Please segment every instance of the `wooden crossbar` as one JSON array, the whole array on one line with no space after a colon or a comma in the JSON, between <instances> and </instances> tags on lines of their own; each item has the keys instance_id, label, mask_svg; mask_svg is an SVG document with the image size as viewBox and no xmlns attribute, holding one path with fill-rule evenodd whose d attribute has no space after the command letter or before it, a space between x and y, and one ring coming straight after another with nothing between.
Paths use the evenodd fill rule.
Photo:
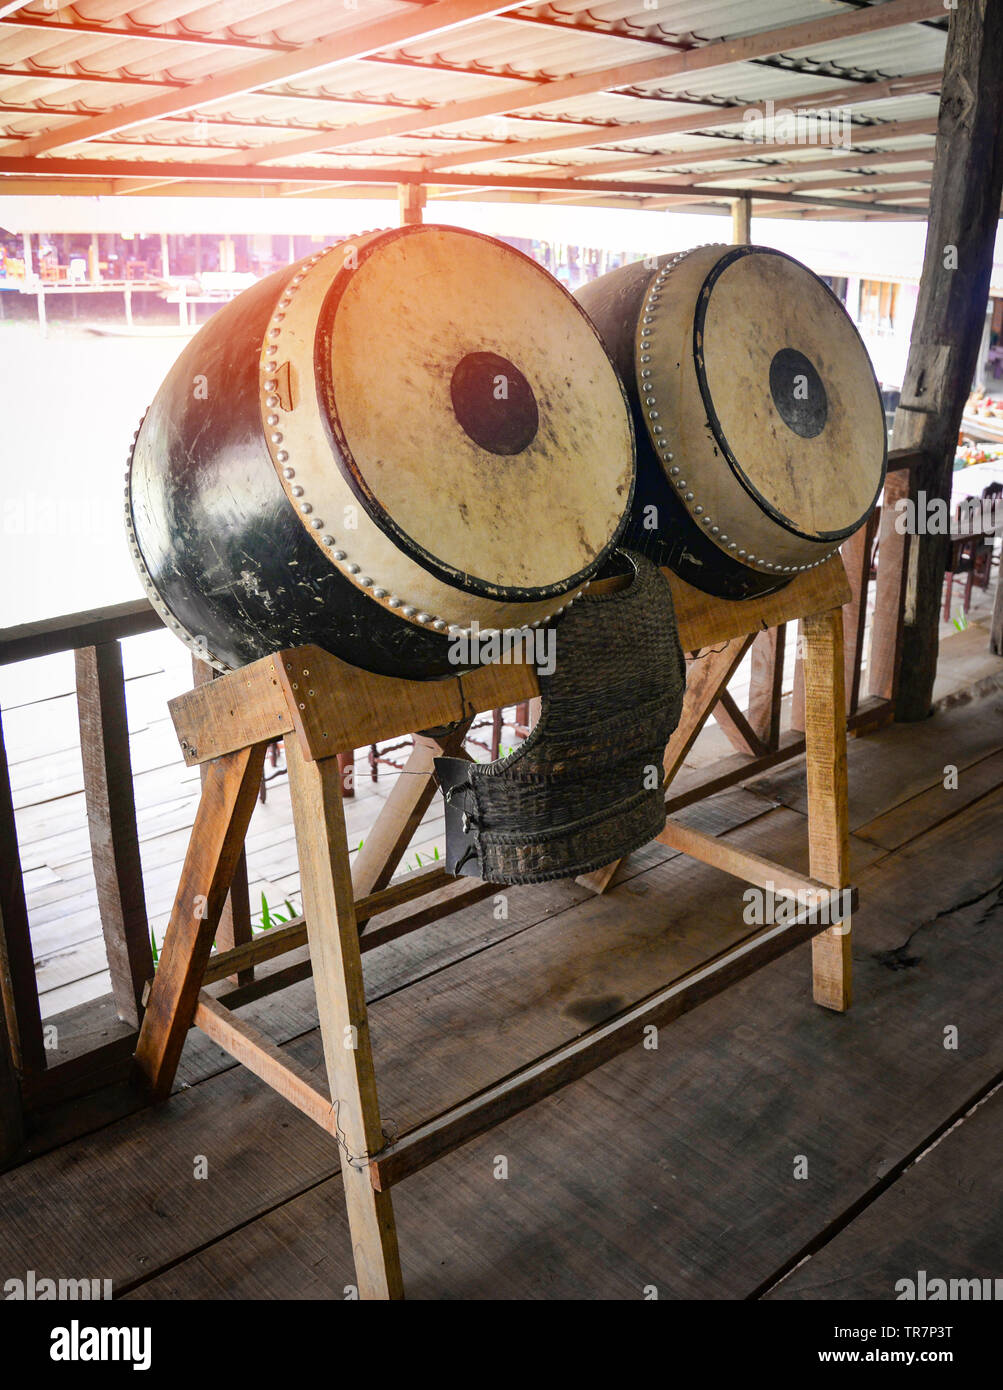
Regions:
<instances>
[{"instance_id":1,"label":"wooden crossbar","mask_svg":"<svg viewBox=\"0 0 1003 1390\"><path fill-rule=\"evenodd\" d=\"M211 958L203 979L203 984L209 984L253 965L258 964L295 949L307 941L306 920L301 914L280 928L274 928L237 947L218 953ZM413 900L455 881L442 865L433 865L400 877L386 888L355 900L357 920L364 920Z\"/></svg>"},{"instance_id":2,"label":"wooden crossbar","mask_svg":"<svg viewBox=\"0 0 1003 1390\"><path fill-rule=\"evenodd\" d=\"M408 875L386 889L357 900L356 913L359 918L365 910L367 917L386 916L391 918L368 926L360 933L360 951L364 953L483 899L497 891L497 885L470 878L458 878L437 867ZM208 985L246 968L279 957L307 943L308 931L305 917L300 915L284 925L259 934L250 942L212 956L203 977L203 985ZM393 909L425 896L431 899L408 913L392 915ZM424 878L427 871L425 884L409 883L410 879Z\"/></svg>"},{"instance_id":3,"label":"wooden crossbar","mask_svg":"<svg viewBox=\"0 0 1003 1390\"><path fill-rule=\"evenodd\" d=\"M204 990L198 996L193 1021L207 1036L334 1137L339 1138L336 1109L331 1100L316 1088L312 1074L289 1054L281 1049L251 1024L239 1019Z\"/></svg>"},{"instance_id":4,"label":"wooden crossbar","mask_svg":"<svg viewBox=\"0 0 1003 1390\"><path fill-rule=\"evenodd\" d=\"M789 869L764 857L742 849L721 838L712 836L669 818L663 831L656 837L659 842L765 890L770 890L779 896L796 900L806 906L816 904L826 912L834 911L839 915L825 918L828 924L833 925L847 915L842 906L850 903L853 890L849 888L837 888Z\"/></svg>"},{"instance_id":5,"label":"wooden crossbar","mask_svg":"<svg viewBox=\"0 0 1003 1390\"><path fill-rule=\"evenodd\" d=\"M373 1188L382 1192L424 1167L641 1042L648 1027L660 1027L709 1000L732 983L776 959L817 933L819 916L827 916L823 904L817 904L786 923L766 927L609 1020L410 1131L368 1158ZM336 1105L317 1087L309 1071L250 1024L244 1023L203 989L198 998L193 1022L210 1038L340 1142Z\"/></svg>"}]
</instances>

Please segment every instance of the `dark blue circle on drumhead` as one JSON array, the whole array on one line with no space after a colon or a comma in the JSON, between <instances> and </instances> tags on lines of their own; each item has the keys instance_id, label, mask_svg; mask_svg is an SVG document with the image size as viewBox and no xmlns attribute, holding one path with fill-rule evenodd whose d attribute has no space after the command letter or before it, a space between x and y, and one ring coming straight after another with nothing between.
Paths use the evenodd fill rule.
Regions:
<instances>
[{"instance_id":1,"label":"dark blue circle on drumhead","mask_svg":"<svg viewBox=\"0 0 1003 1390\"><path fill-rule=\"evenodd\" d=\"M775 354L770 365L769 380L771 396L779 414L789 428L804 439L817 436L825 427L828 411L827 397L823 383L815 367L805 355L796 349L784 348Z\"/></svg>"}]
</instances>

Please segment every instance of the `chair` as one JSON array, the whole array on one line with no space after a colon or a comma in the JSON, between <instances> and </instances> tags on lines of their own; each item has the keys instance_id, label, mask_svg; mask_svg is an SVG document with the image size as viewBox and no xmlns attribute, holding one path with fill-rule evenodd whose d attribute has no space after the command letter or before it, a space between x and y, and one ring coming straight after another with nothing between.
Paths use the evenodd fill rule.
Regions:
<instances>
[{"instance_id":1,"label":"chair","mask_svg":"<svg viewBox=\"0 0 1003 1390\"><path fill-rule=\"evenodd\" d=\"M996 531L984 529L984 503L1003 496L1003 484L994 482L987 486L979 498L966 497L956 506L957 534L952 536L948 554L943 613L943 621L949 621L951 616L951 603L955 578L963 575L967 576L961 608L966 616L969 611L973 587L977 584L983 591L989 586Z\"/></svg>"}]
</instances>

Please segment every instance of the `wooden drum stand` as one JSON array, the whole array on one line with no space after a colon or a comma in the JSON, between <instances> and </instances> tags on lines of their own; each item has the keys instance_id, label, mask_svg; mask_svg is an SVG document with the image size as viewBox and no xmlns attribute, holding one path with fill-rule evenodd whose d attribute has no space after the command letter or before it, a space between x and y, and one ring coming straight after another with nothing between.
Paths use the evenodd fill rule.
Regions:
<instances>
[{"instance_id":1,"label":"wooden drum stand","mask_svg":"<svg viewBox=\"0 0 1003 1390\"><path fill-rule=\"evenodd\" d=\"M847 904L848 837L842 611L851 594L839 556L768 597L740 602L717 601L670 575L683 651L713 650L691 666L682 717L665 753L666 786L673 776L756 633L798 618L802 623L810 854L810 878L670 820L659 841L800 905L792 920L756 929L737 944L493 1085L388 1143L381 1128L361 963L362 952L497 891L479 880L454 879L438 866L389 881L435 792L431 760L441 750L456 755L473 714L530 698L539 692L535 670L525 665L492 666L439 682L416 682L369 675L312 646L280 652L186 693L169 706L187 765L203 764L204 784L179 887L142 1024L135 1061L154 1101L164 1101L171 1091L187 1031L193 1023L331 1134L339 1146L359 1294L363 1298L401 1298L403 1286L390 1191L393 1184L641 1041L647 1026L665 1024L811 937L815 1001L840 1011L850 1002L850 919ZM267 742L285 737L305 917L232 949L212 956L213 940L255 803ZM310 1073L208 993L205 986L301 945L308 940L330 1093L319 1092ZM401 776L350 871L337 753L424 729ZM382 926L368 920L428 895L428 906ZM583 879L596 892L605 891L616 865Z\"/></svg>"}]
</instances>

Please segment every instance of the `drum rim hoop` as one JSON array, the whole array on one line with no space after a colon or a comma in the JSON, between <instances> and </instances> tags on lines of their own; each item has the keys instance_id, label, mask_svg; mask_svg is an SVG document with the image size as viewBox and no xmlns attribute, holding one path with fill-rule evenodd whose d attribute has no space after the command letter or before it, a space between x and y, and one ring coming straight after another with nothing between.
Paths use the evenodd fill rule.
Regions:
<instances>
[{"instance_id":1,"label":"drum rim hoop","mask_svg":"<svg viewBox=\"0 0 1003 1390\"><path fill-rule=\"evenodd\" d=\"M368 487L336 418L330 351L338 306L352 278L339 272L333 279L321 303L314 339L314 380L320 417L332 455L346 483L373 522L415 563L441 582L484 598L512 602L542 601L561 597L590 580L612 555L629 523L636 485L636 440L632 413L624 385L600 336L586 312L570 292L563 291L595 339L619 388L629 435L632 464L628 492L619 519L606 544L589 563L574 574L549 585L530 588L497 584L453 567L430 553L395 521ZM396 239L433 230L461 234L502 247L563 290L563 286L532 258L507 243L470 229L442 224L422 224L387 229L360 250L357 268L361 267L377 249Z\"/></svg>"},{"instance_id":2,"label":"drum rim hoop","mask_svg":"<svg viewBox=\"0 0 1003 1390\"><path fill-rule=\"evenodd\" d=\"M796 526L762 495L745 473L735 455L715 409L706 373L702 344L707 308L714 285L726 269L743 257L753 254L774 255L788 261L811 276L840 309L859 344L866 360L878 403L883 417L880 392L872 362L858 330L840 300L817 274L794 257L776 248L749 244L732 247L714 263L698 290L692 337L694 366L698 385L709 423L735 478L760 509L787 532L802 539L818 543L846 540L864 525L880 497L886 480L888 448L887 430L882 429L882 461L877 485L861 519L846 527L832 531L809 533Z\"/></svg>"}]
</instances>

